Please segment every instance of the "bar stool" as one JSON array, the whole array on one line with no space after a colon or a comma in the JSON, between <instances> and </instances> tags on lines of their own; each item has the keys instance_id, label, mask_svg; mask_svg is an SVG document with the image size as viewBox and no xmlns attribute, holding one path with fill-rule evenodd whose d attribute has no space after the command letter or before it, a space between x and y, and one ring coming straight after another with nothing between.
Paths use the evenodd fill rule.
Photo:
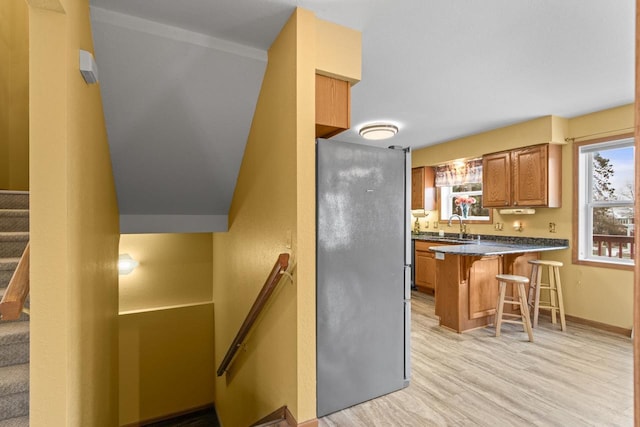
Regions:
<instances>
[{"instance_id":1,"label":"bar stool","mask_svg":"<svg viewBox=\"0 0 640 427\"><path fill-rule=\"evenodd\" d=\"M533 327L538 326L539 308L551 309L552 324L556 324L556 312L559 312L561 324L561 330L566 332L566 325L560 277L559 272L559 268L563 266L562 262L547 260L530 260L529 263L532 264L531 281L531 285L529 291L529 303L532 307L533 313ZM540 298L540 289L545 289L549 291L549 301L541 301L545 305L541 305ZM542 275L545 266L548 267L548 271L549 283L541 283Z\"/></svg>"},{"instance_id":2,"label":"bar stool","mask_svg":"<svg viewBox=\"0 0 640 427\"><path fill-rule=\"evenodd\" d=\"M529 341L533 343L533 335L525 288L525 284L529 283L529 278L522 276L503 274L497 274L496 278L499 284L499 296L497 304L497 309L495 327L496 331L494 336L499 337L502 322L509 323L522 324L529 337ZM508 313L504 313L504 304L519 305L521 313L519 315ZM506 296L506 284L512 284L514 297ZM521 318L521 320L514 320L509 318L505 319L505 316L513 318Z\"/></svg>"}]
</instances>

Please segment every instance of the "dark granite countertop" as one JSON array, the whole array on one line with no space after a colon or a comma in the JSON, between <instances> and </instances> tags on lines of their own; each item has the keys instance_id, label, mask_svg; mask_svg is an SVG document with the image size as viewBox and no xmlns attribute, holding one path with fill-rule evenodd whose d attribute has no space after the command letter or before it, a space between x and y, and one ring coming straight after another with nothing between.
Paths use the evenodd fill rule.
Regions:
<instances>
[{"instance_id":1,"label":"dark granite countertop","mask_svg":"<svg viewBox=\"0 0 640 427\"><path fill-rule=\"evenodd\" d=\"M512 236L476 235L465 235L461 240L458 234L446 234L442 237L435 234L421 233L419 234L412 234L412 239L433 242L453 243L449 245L435 246L429 248L431 251L440 253L470 256L487 256L531 252L536 252L567 249L569 248L569 241L565 239L527 238Z\"/></svg>"}]
</instances>

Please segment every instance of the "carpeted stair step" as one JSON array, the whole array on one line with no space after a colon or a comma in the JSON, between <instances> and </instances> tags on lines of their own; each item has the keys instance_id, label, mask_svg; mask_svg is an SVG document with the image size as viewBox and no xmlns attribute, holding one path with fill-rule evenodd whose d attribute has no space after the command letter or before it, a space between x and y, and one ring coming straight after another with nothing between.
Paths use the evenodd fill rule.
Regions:
<instances>
[{"instance_id":1,"label":"carpeted stair step","mask_svg":"<svg viewBox=\"0 0 640 427\"><path fill-rule=\"evenodd\" d=\"M15 365L0 367L0 420L4 420L28 415L29 409L29 364L23 364L19 365Z\"/></svg>"},{"instance_id":2,"label":"carpeted stair step","mask_svg":"<svg viewBox=\"0 0 640 427\"><path fill-rule=\"evenodd\" d=\"M13 418L0 421L0 427L29 427L29 417L27 416L20 416L22 417Z\"/></svg>"},{"instance_id":3,"label":"carpeted stair step","mask_svg":"<svg viewBox=\"0 0 640 427\"><path fill-rule=\"evenodd\" d=\"M0 258L20 258L24 251L29 240L29 232L0 232Z\"/></svg>"},{"instance_id":4,"label":"carpeted stair step","mask_svg":"<svg viewBox=\"0 0 640 427\"><path fill-rule=\"evenodd\" d=\"M0 232L24 232L29 231L29 210L25 209L4 209L0 208Z\"/></svg>"},{"instance_id":5,"label":"carpeted stair step","mask_svg":"<svg viewBox=\"0 0 640 427\"><path fill-rule=\"evenodd\" d=\"M0 258L0 288L6 288L8 285L13 274L17 267L20 258L15 258Z\"/></svg>"},{"instance_id":6,"label":"carpeted stair step","mask_svg":"<svg viewBox=\"0 0 640 427\"><path fill-rule=\"evenodd\" d=\"M29 363L29 322L21 321L16 321L12 322L0 322L0 367L21 364ZM0 383L3 379L0 376Z\"/></svg>"},{"instance_id":7,"label":"carpeted stair step","mask_svg":"<svg viewBox=\"0 0 640 427\"><path fill-rule=\"evenodd\" d=\"M18 427L29 426L29 316L23 313L17 321L0 321L0 427ZM0 299L2 298L17 266L29 239L29 192L0 191Z\"/></svg>"},{"instance_id":8,"label":"carpeted stair step","mask_svg":"<svg viewBox=\"0 0 640 427\"><path fill-rule=\"evenodd\" d=\"M29 193L24 191L14 191L0 190L0 209L29 209Z\"/></svg>"},{"instance_id":9,"label":"carpeted stair step","mask_svg":"<svg viewBox=\"0 0 640 427\"><path fill-rule=\"evenodd\" d=\"M29 417L27 416L20 416L22 417L13 418L0 421L0 427L29 427Z\"/></svg>"}]
</instances>

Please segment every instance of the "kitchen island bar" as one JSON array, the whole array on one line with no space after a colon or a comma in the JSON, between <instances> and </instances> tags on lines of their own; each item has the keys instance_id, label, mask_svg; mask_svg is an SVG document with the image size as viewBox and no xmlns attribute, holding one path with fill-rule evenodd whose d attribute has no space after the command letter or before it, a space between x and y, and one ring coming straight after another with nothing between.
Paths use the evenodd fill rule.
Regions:
<instances>
[{"instance_id":1,"label":"kitchen island bar","mask_svg":"<svg viewBox=\"0 0 640 427\"><path fill-rule=\"evenodd\" d=\"M440 325L460 333L477 328L486 326L493 323L498 295L498 286L495 276L499 274L513 274L529 277L531 269L528 260L539 259L540 253L546 251L568 249L567 240L543 239L536 241L529 239L524 244L512 240L507 242L487 241L455 245L435 246L428 248L435 253L437 289L435 296L435 313L440 319ZM430 241L427 237L421 240Z\"/></svg>"}]
</instances>

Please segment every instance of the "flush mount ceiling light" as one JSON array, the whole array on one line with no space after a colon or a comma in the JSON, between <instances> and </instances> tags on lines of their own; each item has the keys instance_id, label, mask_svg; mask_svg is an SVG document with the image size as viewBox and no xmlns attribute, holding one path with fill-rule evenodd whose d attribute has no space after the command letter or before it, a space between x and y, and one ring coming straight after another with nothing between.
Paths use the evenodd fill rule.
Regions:
<instances>
[{"instance_id":1,"label":"flush mount ceiling light","mask_svg":"<svg viewBox=\"0 0 640 427\"><path fill-rule=\"evenodd\" d=\"M366 139L371 140L381 140L393 137L398 131L398 127L394 125L390 124L372 124L363 126L359 131L360 136Z\"/></svg>"}]
</instances>

